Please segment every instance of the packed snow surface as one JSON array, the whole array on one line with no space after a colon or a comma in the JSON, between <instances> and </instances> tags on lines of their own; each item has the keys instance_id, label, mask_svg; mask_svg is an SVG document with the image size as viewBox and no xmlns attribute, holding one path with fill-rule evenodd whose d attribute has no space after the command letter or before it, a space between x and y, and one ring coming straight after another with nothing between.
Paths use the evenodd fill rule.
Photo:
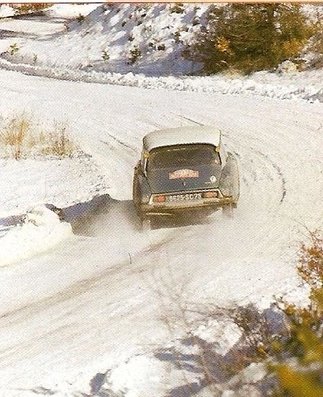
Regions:
<instances>
[{"instance_id":1,"label":"packed snow surface","mask_svg":"<svg viewBox=\"0 0 323 397\"><path fill-rule=\"evenodd\" d=\"M6 315L0 319L1 350L7 352L1 360L1 384L4 395L28 395L28 390L50 390L58 396L90 391L97 374L106 374L101 388L124 391L126 396L151 396L140 380L140 370L147 378L161 375L150 382L158 390L175 386L174 380L165 383L167 373L159 370L161 363L153 356L154 346L161 347L186 334L181 304L188 310L195 305L244 303L255 302L261 307L267 307L276 295L286 295L296 302L303 302L308 291L300 289L294 263L299 242L307 238L306 228L313 230L322 226L322 152L322 105L317 103L284 101L268 98L160 90L61 81L0 71L0 97L7 99L2 104L3 118L22 108L44 120L67 120L82 149L91 156L89 164L93 164L93 175L71 158L69 168L57 178L58 167L49 160L37 164L32 160L2 162L1 183L5 193L1 195L2 216L22 213L35 203L54 204L63 208L72 207L78 201L89 202L93 196L110 195L97 215L80 225L76 235L44 255L2 268L0 311ZM154 230L147 234L139 233L131 200L133 166L139 160L143 135L155 129L194 125L195 122L216 126L223 131L223 143L239 157L241 176L241 199L234 221L225 221L218 212L204 224ZM234 325L228 324L223 337L229 347L235 339ZM31 171L24 185L25 195L19 192L24 164ZM208 340L211 336L197 327L198 333ZM162 318L169 318L172 334ZM130 363L141 365L135 373ZM81 168L79 173L73 171L73 166ZM20 292L12 298L18 287ZM33 190L33 183L40 187Z\"/></svg>"},{"instance_id":2,"label":"packed snow surface","mask_svg":"<svg viewBox=\"0 0 323 397\"><path fill-rule=\"evenodd\" d=\"M201 88L209 80L188 78L191 89L182 89L187 79L165 78L170 80L133 75L127 76L108 75L107 79L120 79L122 85L111 85L99 80L92 84L87 71L68 69L70 73L85 73L79 81L66 81L65 69L58 66L50 77L62 76L60 80L0 70L1 117L6 118L23 110L44 122L67 121L85 156L60 159L1 160L0 285L0 394L6 397L104 395L134 397L163 397L187 382L201 385L201 374L190 370L190 364L178 368L178 355L185 358L195 353L193 347L181 343L190 334L217 345L218 355L226 355L239 338L240 330L231 321L203 318L210 308L252 303L261 308L269 307L275 296L283 296L295 303L304 303L308 291L301 286L295 267L298 244L308 238L307 230L322 229L323 210L321 203L323 192L322 123L323 109L319 100L281 100L285 98L306 99L312 83L320 74L298 74L295 78L296 89L281 94L280 76L261 74L257 78L266 80L270 86L264 95L264 84L252 85L260 95L249 95L245 88L231 91L232 84L217 76L218 86L212 89ZM218 212L206 220L193 224L176 225L143 233L137 229L137 219L131 199L133 167L139 159L144 135L153 130L192 125L197 123L214 126L222 131L224 145L238 157L241 176L241 199L233 220L224 220ZM49 207L48 203L64 209L65 215L92 207L95 202L101 203L94 211L74 224L74 234ZM251 381L258 379L260 372L251 366L245 370L245 377ZM27 212L29 217L15 226L10 225L10 218ZM13 262L4 255L17 254L29 251L28 258ZM15 65L30 74L37 73L37 65ZM11 68L14 63L3 60L0 66ZM235 85L242 87L245 79L237 78ZM208 396L204 388L197 395ZM17 250L6 250L16 243ZM311 94L319 92L317 83Z\"/></svg>"}]
</instances>

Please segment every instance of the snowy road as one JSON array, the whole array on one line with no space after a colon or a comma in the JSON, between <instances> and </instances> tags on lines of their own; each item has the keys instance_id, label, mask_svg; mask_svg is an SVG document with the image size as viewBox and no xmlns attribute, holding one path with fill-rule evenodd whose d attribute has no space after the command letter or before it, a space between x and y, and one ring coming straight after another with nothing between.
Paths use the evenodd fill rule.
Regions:
<instances>
[{"instance_id":1,"label":"snowy road","mask_svg":"<svg viewBox=\"0 0 323 397\"><path fill-rule=\"evenodd\" d=\"M72 396L90 392L90 381L98 373L104 373L110 368L117 368L113 385L114 391L131 390L124 395L141 397L162 396L169 383L166 369L153 372L161 364L148 357L156 347L165 345L185 332L182 307L190 308L204 304L228 305L233 302L245 303L251 301L266 307L275 295L293 292L299 283L295 270L295 257L298 243L306 237L306 231L322 227L322 105L296 101L286 101L255 97L156 90L61 81L0 71L1 114L5 116L20 109L30 112L42 120L67 120L76 138L85 152L91 154L108 183L107 193L113 198L80 234L73 236L55 249L36 258L1 269L0 338L0 395L34 396L30 390L42 387L60 395ZM234 221L224 221L219 213L212 216L207 224L155 230L145 234L138 232L131 202L132 169L140 153L141 139L145 133L158 128L191 125L189 119L220 127L224 134L224 142L239 158L242 180L241 201ZM131 376L133 357L143 357L139 364L147 385ZM169 317L170 327L162 318Z\"/></svg>"}]
</instances>

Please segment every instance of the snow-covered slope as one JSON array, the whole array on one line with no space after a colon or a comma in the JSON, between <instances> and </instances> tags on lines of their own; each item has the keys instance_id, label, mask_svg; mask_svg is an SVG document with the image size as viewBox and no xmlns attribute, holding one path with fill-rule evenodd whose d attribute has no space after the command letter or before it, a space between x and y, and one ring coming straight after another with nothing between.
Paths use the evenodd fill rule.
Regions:
<instances>
[{"instance_id":1,"label":"snow-covered slope","mask_svg":"<svg viewBox=\"0 0 323 397\"><path fill-rule=\"evenodd\" d=\"M48 35L46 40L37 34L19 37L16 41L19 49L13 53L9 51L1 56L13 63L20 63L48 67L66 67L86 71L97 71L126 73L130 72L156 76L189 74L200 70L202 65L197 62L185 60L182 53L184 48L193 41L195 34L207 25L206 16L210 5L204 4L135 4L119 4L99 5L89 14L89 10L94 8L93 4L87 6L75 5L56 5L48 9L47 16L65 18L65 25L55 33ZM311 5L304 8L306 13L317 19L322 11L322 7ZM66 19L74 16L73 21Z\"/></svg>"},{"instance_id":2,"label":"snow-covered slope","mask_svg":"<svg viewBox=\"0 0 323 397\"><path fill-rule=\"evenodd\" d=\"M186 5L180 13L174 12L175 5L166 4L142 5L117 4L99 6L84 19L78 19L66 25L67 31L50 40L21 40L19 51L13 56L8 55L8 59L14 62L32 63L33 55L37 54L37 65L54 66L67 66L84 70L94 69L98 71L141 72L148 74L160 75L192 72L198 67L190 61L185 61L181 55L184 45L190 41L194 32L200 28L204 13L208 9L208 5ZM132 65L132 60L135 56L132 52L138 50L138 60Z\"/></svg>"},{"instance_id":3,"label":"snow-covered slope","mask_svg":"<svg viewBox=\"0 0 323 397\"><path fill-rule=\"evenodd\" d=\"M275 74L266 72L259 72L247 77L222 75L206 77L168 76L163 75L189 72L195 66L180 56L184 43L191 41L194 30L199 29L199 24L192 24L192 20L203 22L203 15L206 11L208 5L186 5L182 13L172 12L172 5L159 4L146 6L122 5L118 4L113 6L98 6L81 23L74 20L67 25L60 15L75 12L74 6L54 5L48 12L48 19L6 20L0 23L0 29L6 32L0 40L0 67L29 74L68 80L132 86L156 89L164 88L170 90L197 91L211 93L260 95L285 99L299 98L311 101L322 101L323 90L322 83L323 69L311 71ZM142 56L135 65L127 65L129 51L137 46L142 52ZM173 36L179 31L182 43ZM133 74L140 71L145 73ZM158 50L159 44L163 48ZM105 55L110 58L104 60ZM150 74L157 76L146 76Z\"/></svg>"}]
</instances>

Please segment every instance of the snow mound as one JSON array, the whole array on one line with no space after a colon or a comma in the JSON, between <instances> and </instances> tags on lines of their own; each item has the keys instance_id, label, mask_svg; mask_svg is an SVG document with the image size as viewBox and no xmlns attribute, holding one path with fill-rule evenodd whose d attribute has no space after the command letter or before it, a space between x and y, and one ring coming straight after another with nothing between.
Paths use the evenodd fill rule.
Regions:
<instances>
[{"instance_id":1,"label":"snow mound","mask_svg":"<svg viewBox=\"0 0 323 397\"><path fill-rule=\"evenodd\" d=\"M50 7L43 12L50 17L62 18L66 18L67 19L72 18L76 18L80 14L84 16L88 15L91 12L98 7L98 3L89 2L87 3L72 3L68 4L64 3L55 3Z\"/></svg>"},{"instance_id":2,"label":"snow mound","mask_svg":"<svg viewBox=\"0 0 323 397\"><path fill-rule=\"evenodd\" d=\"M149 397L153 395L156 396L161 395L163 382L167 379L162 379L165 375L164 367L163 363L159 362L151 356L139 355L130 358L128 361L121 364L111 371L110 375L107 380L107 385L113 392L120 393L126 397Z\"/></svg>"},{"instance_id":3,"label":"snow mound","mask_svg":"<svg viewBox=\"0 0 323 397\"><path fill-rule=\"evenodd\" d=\"M8 230L4 235L0 236L0 266L5 266L30 257L34 255L45 251L72 235L72 229L69 223L61 222L58 215L44 206L40 206L33 209L27 213L22 224Z\"/></svg>"},{"instance_id":4,"label":"snow mound","mask_svg":"<svg viewBox=\"0 0 323 397\"><path fill-rule=\"evenodd\" d=\"M15 13L13 8L7 4L4 4L0 5L0 18L4 18L13 16Z\"/></svg>"},{"instance_id":5,"label":"snow mound","mask_svg":"<svg viewBox=\"0 0 323 397\"><path fill-rule=\"evenodd\" d=\"M228 319L224 319L222 320L209 320L207 324L199 326L198 329L193 332L194 335L202 339L207 342L212 343L215 345L214 349L218 354L223 355L227 354L230 350L238 341L242 335L240 328L235 323Z\"/></svg>"}]
</instances>

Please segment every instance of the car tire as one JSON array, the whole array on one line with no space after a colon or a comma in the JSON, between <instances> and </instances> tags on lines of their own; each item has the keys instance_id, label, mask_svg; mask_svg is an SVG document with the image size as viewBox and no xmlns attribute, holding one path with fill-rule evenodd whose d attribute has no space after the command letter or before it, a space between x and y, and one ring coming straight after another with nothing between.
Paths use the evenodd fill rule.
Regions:
<instances>
[{"instance_id":1,"label":"car tire","mask_svg":"<svg viewBox=\"0 0 323 397\"><path fill-rule=\"evenodd\" d=\"M234 206L231 204L229 204L223 207L222 208L222 213L224 218L229 219L233 219L234 215Z\"/></svg>"},{"instance_id":2,"label":"car tire","mask_svg":"<svg viewBox=\"0 0 323 397\"><path fill-rule=\"evenodd\" d=\"M133 201L137 215L139 216L140 215L140 211L141 193L138 179L135 176L133 183Z\"/></svg>"},{"instance_id":3,"label":"car tire","mask_svg":"<svg viewBox=\"0 0 323 397\"><path fill-rule=\"evenodd\" d=\"M141 230L144 232L150 231L152 228L152 223L150 218L143 218L141 221Z\"/></svg>"}]
</instances>

